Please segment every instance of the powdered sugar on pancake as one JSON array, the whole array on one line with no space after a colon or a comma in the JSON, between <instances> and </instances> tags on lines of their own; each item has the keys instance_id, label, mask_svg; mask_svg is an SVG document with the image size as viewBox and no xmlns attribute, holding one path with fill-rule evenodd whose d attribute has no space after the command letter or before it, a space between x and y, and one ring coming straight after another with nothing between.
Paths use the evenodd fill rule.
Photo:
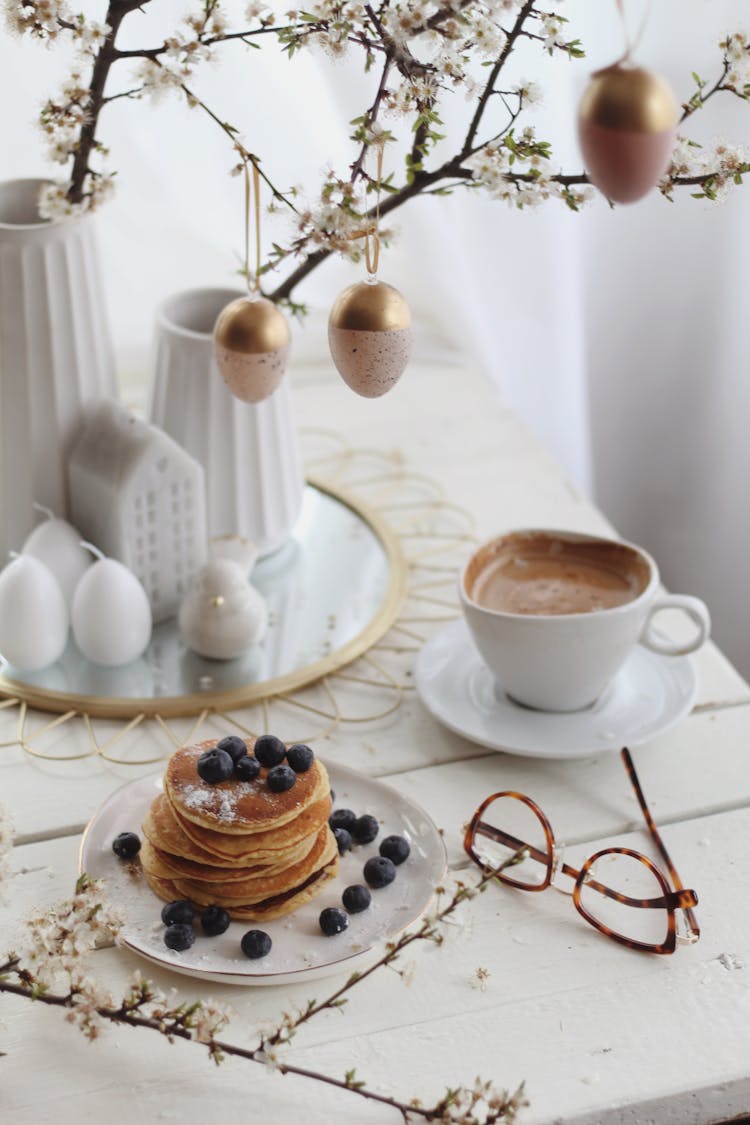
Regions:
<instances>
[{"instance_id":1,"label":"powdered sugar on pancake","mask_svg":"<svg viewBox=\"0 0 750 1125\"><path fill-rule=\"evenodd\" d=\"M189 786L180 791L185 806L192 809L208 809L222 821L232 822L237 817L237 793L230 790L207 792L197 786Z\"/></svg>"}]
</instances>

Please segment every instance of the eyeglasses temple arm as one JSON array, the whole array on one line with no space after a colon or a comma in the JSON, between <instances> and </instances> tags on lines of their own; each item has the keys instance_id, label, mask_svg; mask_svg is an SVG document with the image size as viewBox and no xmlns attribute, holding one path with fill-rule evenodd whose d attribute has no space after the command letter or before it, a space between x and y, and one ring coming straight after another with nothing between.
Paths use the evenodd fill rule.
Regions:
<instances>
[{"instance_id":1,"label":"eyeglasses temple arm","mask_svg":"<svg viewBox=\"0 0 750 1125\"><path fill-rule=\"evenodd\" d=\"M647 825L671 876L674 886L679 893L685 889L653 819L641 787L632 758L627 747L622 747L621 756ZM700 927L690 906L682 907L688 927L693 935L700 936Z\"/></svg>"}]
</instances>

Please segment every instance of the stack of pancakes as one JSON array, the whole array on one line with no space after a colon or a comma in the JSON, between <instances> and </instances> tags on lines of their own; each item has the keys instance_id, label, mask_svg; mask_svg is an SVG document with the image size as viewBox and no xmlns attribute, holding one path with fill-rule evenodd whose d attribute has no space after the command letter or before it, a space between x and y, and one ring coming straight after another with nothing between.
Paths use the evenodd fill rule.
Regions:
<instances>
[{"instance_id":1,"label":"stack of pancakes","mask_svg":"<svg viewBox=\"0 0 750 1125\"><path fill-rule=\"evenodd\" d=\"M171 758L164 779L164 792L155 797L143 826L144 839L140 853L145 879L158 896L166 901L186 899L199 906L220 905L235 919L256 921L272 919L288 913L311 899L338 871L338 848L328 824L331 806L330 787L326 769L317 757L308 771L297 774L293 788L277 794L266 786L267 768L253 782L234 778L214 785L203 781L195 768L200 755L217 744L215 739L179 749Z\"/></svg>"}]
</instances>

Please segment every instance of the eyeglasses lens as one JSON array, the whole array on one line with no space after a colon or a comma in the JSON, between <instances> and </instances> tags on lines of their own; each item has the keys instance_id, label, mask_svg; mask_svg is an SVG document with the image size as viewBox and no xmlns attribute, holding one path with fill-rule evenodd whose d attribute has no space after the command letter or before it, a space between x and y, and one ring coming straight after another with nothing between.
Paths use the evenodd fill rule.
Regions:
<instances>
[{"instance_id":1,"label":"eyeglasses lens","mask_svg":"<svg viewBox=\"0 0 750 1125\"><path fill-rule=\"evenodd\" d=\"M664 906L655 907L640 905L645 901L662 898L664 891L657 878L649 867L631 856L612 852L599 857L591 866L580 888L580 906L592 921L630 940L655 945L665 943L668 931L668 913ZM605 893L604 887L625 896L628 901L623 903Z\"/></svg>"},{"instance_id":2,"label":"eyeglasses lens","mask_svg":"<svg viewBox=\"0 0 750 1125\"><path fill-rule=\"evenodd\" d=\"M540 886L546 881L551 862L544 827L534 811L524 801L508 796L499 796L483 812L474 836L474 855L484 867L493 869L503 864L510 863L502 873L503 880L520 887L532 888Z\"/></svg>"}]
</instances>

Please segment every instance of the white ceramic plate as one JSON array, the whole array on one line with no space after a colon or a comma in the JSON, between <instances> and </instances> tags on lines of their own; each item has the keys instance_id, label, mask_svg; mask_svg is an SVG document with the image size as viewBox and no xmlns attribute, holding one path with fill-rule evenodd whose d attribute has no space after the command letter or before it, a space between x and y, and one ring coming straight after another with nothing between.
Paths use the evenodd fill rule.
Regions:
<instances>
[{"instance_id":1,"label":"white ceramic plate","mask_svg":"<svg viewBox=\"0 0 750 1125\"><path fill-rule=\"evenodd\" d=\"M613 682L593 706L583 711L568 713L535 711L516 703L504 693L481 658L463 620L457 620L436 634L420 651L416 666L416 686L422 701L435 718L451 730L483 746L520 755L554 759L576 758L642 744L675 724L691 710L698 688L693 662L688 657L666 657L637 645Z\"/></svg>"},{"instance_id":2,"label":"white ceramic plate","mask_svg":"<svg viewBox=\"0 0 750 1125\"><path fill-rule=\"evenodd\" d=\"M374 946L391 939L423 914L446 870L446 853L441 834L426 813L392 787L341 766L326 765L336 797L334 808L350 808L358 814L372 813L382 825L377 839L370 845L358 846L341 858L339 873L312 901L285 917L265 923L233 922L225 933L212 939L199 934L192 948L180 954L165 947L160 913L163 905L142 878L134 877L112 851L112 840L123 830L141 834L140 827L153 798L161 789L161 775L134 780L112 794L89 822L81 844L79 870L107 880L109 898L123 907L126 921L120 939L126 947L162 967L207 980L244 985L284 984L350 970ZM379 841L391 834L406 836L411 844L411 856L397 868L396 880L386 888L372 891L372 903L366 911L350 916L348 930L331 938L323 935L317 921L322 908L341 905L341 893L349 884L365 882L361 871L367 858L378 853ZM251 928L263 928L274 942L268 957L253 961L245 958L239 946L242 935Z\"/></svg>"}]
</instances>

